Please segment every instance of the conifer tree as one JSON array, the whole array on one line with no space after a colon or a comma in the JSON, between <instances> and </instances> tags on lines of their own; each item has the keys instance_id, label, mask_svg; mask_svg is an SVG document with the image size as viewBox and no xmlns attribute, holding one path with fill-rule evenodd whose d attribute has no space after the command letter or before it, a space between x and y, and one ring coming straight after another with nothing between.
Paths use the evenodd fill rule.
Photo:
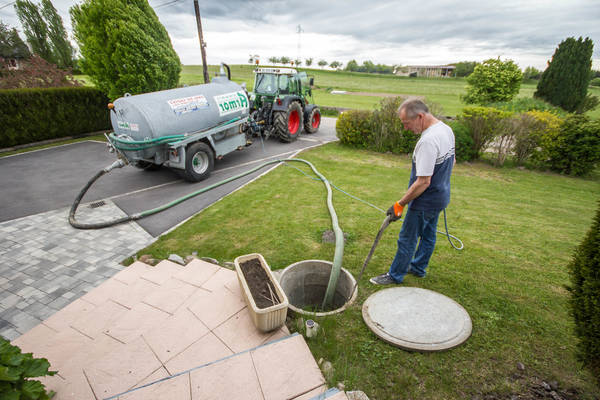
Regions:
<instances>
[{"instance_id":1,"label":"conifer tree","mask_svg":"<svg viewBox=\"0 0 600 400\"><path fill-rule=\"evenodd\" d=\"M582 242L575 252L572 261L569 266L572 285L570 289L571 295L570 303L571 311L575 321L575 334L579 338L578 349L578 357L592 372L597 378L600 384L600 201L595 218L590 229Z\"/></svg>"},{"instance_id":2,"label":"conifer tree","mask_svg":"<svg viewBox=\"0 0 600 400\"><path fill-rule=\"evenodd\" d=\"M559 44L547 68L543 73L539 82L534 96L544 100L569 112L584 112L597 103L594 97L587 96L587 91L591 76L593 41L589 38L584 39L580 37L577 41L574 37L569 37Z\"/></svg>"},{"instance_id":3,"label":"conifer tree","mask_svg":"<svg viewBox=\"0 0 600 400\"><path fill-rule=\"evenodd\" d=\"M34 3L29 0L16 0L15 7L17 15L23 27L25 35L33 53L38 55L48 62L55 63L55 59L48 36L48 27L38 10L38 8Z\"/></svg>"},{"instance_id":4,"label":"conifer tree","mask_svg":"<svg viewBox=\"0 0 600 400\"><path fill-rule=\"evenodd\" d=\"M70 9L75 37L82 55L81 66L84 73L90 76L95 85L112 99L122 96L126 93L136 94L173 88L177 86L181 66L179 58L173 48L166 30L146 0L86 0Z\"/></svg>"}]
</instances>

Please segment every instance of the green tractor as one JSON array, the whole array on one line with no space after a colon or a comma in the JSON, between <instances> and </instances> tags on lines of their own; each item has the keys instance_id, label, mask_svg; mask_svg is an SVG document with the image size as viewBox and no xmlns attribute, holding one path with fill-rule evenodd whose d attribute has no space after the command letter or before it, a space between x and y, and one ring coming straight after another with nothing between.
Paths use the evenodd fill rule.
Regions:
<instances>
[{"instance_id":1,"label":"green tractor","mask_svg":"<svg viewBox=\"0 0 600 400\"><path fill-rule=\"evenodd\" d=\"M313 78L309 78L305 72L298 73L294 68L259 68L255 71L255 82L253 91L250 95L250 103L251 117L256 126L255 133L268 137L273 135L285 142L292 142L297 140L303 128L306 133L315 133L319 128L321 120L320 110L317 105L309 103L308 96L312 97Z\"/></svg>"}]
</instances>

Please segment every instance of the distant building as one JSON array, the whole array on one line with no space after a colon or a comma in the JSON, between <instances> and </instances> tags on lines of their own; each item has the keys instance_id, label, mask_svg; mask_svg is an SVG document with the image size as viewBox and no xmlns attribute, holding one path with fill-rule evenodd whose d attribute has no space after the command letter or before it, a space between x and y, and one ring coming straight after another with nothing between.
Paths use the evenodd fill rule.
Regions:
<instances>
[{"instance_id":1,"label":"distant building","mask_svg":"<svg viewBox=\"0 0 600 400\"><path fill-rule=\"evenodd\" d=\"M397 67L394 73L399 76L405 76L428 77L450 77L454 75L454 71L456 67L451 65L417 65L413 66L403 66Z\"/></svg>"}]
</instances>

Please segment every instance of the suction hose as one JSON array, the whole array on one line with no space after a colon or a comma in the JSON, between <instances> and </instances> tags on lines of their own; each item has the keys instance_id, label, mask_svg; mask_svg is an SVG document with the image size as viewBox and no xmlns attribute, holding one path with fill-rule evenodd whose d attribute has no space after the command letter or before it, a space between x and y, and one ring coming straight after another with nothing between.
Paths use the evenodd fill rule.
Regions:
<instances>
[{"instance_id":1,"label":"suction hose","mask_svg":"<svg viewBox=\"0 0 600 400\"><path fill-rule=\"evenodd\" d=\"M76 220L75 215L78 207L83 197L95 181L113 169L122 167L126 164L121 160L117 160L111 165L98 172L84 187L77 196L71 208L69 215L69 223L74 227L78 229L98 229L108 227L127 222L137 220L158 213L183 202L191 198L257 171L266 166L284 162L300 162L308 165L317 176L322 180L326 187L327 191L327 205L329 210L336 239L336 244L331 274L322 307L325 309L332 304L341 268L344 248L343 232L339 226L337 215L332 203L332 191L329 181L316 169L312 163L302 159L276 159L264 163L252 169L196 191L161 206L140 213L110 221L98 223L81 223Z\"/></svg>"}]
</instances>

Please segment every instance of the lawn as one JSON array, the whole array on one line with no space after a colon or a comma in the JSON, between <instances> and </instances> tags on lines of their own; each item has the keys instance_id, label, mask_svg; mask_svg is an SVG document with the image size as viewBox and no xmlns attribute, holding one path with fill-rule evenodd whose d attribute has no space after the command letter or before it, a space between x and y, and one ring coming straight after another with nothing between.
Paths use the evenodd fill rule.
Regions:
<instances>
[{"instance_id":1,"label":"lawn","mask_svg":"<svg viewBox=\"0 0 600 400\"><path fill-rule=\"evenodd\" d=\"M323 328L319 337L307 340L315 359L323 358L332 362L335 371L327 383L331 386L343 381L347 390L363 390L372 399L461 399L492 394L524 393L535 382L556 381L561 390L575 389L583 399L599 398L600 390L574 357L576 339L567 306L569 277L566 267L573 251L589 229L600 195L599 177L584 179L513 168L494 168L485 163L457 164L452 180L452 201L448 209L448 221L451 233L461 238L465 245L465 251L455 251L441 235L426 278L406 277L405 285L427 288L449 296L463 305L473 319L473 334L465 344L450 351L426 354L408 352L392 347L377 339L362 321L361 306L368 296L379 289L368 283L369 276L386 272L395 252L395 241L401 223L394 223L385 233L359 286L358 300L344 313L317 320ZM272 269L280 269L303 259L333 260L334 245L321 243L322 232L331 228L323 185L286 166L281 166L258 180L209 207L138 254L150 254L158 258L167 258L172 252L184 256L195 252L227 262L240 255L256 252L263 254ZM410 163L409 157L355 150L333 143L301 153L301 157L310 161L337 186L384 209L402 195L409 177ZM335 191L333 199L342 229L349 235L342 264L357 277L384 215L380 212ZM524 372L517 369L517 363L525 364ZM293 320L289 326L294 331L297 325Z\"/></svg>"}]
</instances>

